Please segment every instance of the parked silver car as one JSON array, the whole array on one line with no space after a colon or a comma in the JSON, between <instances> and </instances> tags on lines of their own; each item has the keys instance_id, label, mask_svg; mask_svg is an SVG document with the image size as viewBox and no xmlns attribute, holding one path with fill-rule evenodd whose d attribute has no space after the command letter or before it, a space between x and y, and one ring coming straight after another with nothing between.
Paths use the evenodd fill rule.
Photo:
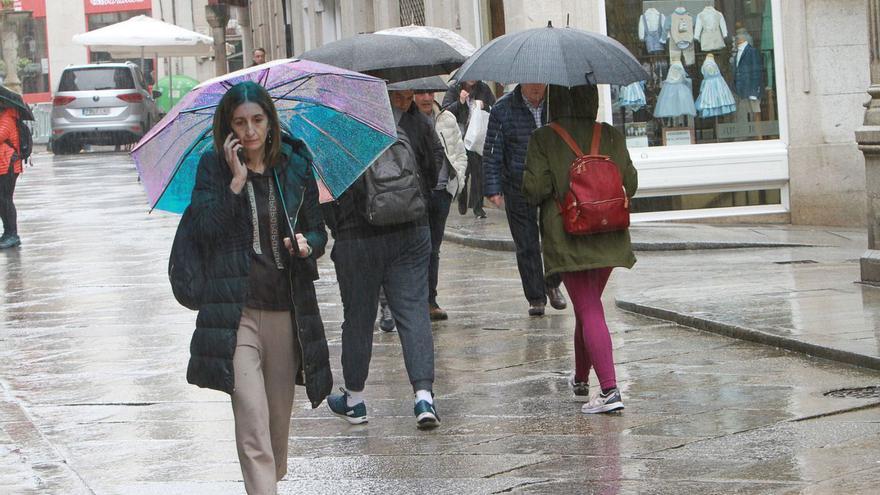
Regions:
<instances>
[{"instance_id":1,"label":"parked silver car","mask_svg":"<svg viewBox=\"0 0 880 495\"><path fill-rule=\"evenodd\" d=\"M94 64L66 67L62 73L58 88L53 99L51 148L55 154L77 153L85 144L106 145L120 145L133 143L140 139L160 117L154 98L159 94L150 94L142 73L137 65L128 62Z\"/></svg>"}]
</instances>

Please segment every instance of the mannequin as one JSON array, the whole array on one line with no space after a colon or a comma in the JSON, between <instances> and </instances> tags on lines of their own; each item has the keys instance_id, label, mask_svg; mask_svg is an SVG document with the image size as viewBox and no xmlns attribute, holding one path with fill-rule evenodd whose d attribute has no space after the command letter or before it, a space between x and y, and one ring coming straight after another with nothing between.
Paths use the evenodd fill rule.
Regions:
<instances>
[{"instance_id":1,"label":"mannequin","mask_svg":"<svg viewBox=\"0 0 880 495\"><path fill-rule=\"evenodd\" d=\"M725 41L728 35L726 20L721 12L717 11L713 6L706 6L702 12L697 16L694 31L694 38L700 41L701 51L714 51L723 49L726 46Z\"/></svg>"},{"instance_id":2,"label":"mannequin","mask_svg":"<svg viewBox=\"0 0 880 495\"><path fill-rule=\"evenodd\" d=\"M649 8L640 17L638 29L639 39L645 43L646 51L650 54L662 53L668 37L665 27L667 17L654 8Z\"/></svg>"},{"instance_id":3,"label":"mannequin","mask_svg":"<svg viewBox=\"0 0 880 495\"><path fill-rule=\"evenodd\" d=\"M735 98L721 74L720 70L715 60L714 54L710 53L707 56L702 66L701 70L703 78L700 89L700 93L695 104L701 118L717 117L735 112L737 107Z\"/></svg>"},{"instance_id":4,"label":"mannequin","mask_svg":"<svg viewBox=\"0 0 880 495\"><path fill-rule=\"evenodd\" d=\"M685 7L680 6L676 8L670 16L668 23L670 60L676 57L683 61L685 65L689 66L695 64L694 33L694 18L690 15Z\"/></svg>"},{"instance_id":5,"label":"mannequin","mask_svg":"<svg viewBox=\"0 0 880 495\"><path fill-rule=\"evenodd\" d=\"M735 68L734 77L734 87L736 94L740 100L738 104L739 109L755 115L756 120L760 120L760 101L763 91L763 81L762 60L760 55L750 42L751 38L744 28L737 29L735 49L732 55L731 65Z\"/></svg>"}]
</instances>

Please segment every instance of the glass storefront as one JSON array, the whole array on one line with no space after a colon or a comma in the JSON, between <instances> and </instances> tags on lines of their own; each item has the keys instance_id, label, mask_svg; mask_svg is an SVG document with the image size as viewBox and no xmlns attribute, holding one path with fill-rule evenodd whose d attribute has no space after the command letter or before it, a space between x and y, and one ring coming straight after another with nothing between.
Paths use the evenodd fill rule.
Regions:
<instances>
[{"instance_id":1,"label":"glass storefront","mask_svg":"<svg viewBox=\"0 0 880 495\"><path fill-rule=\"evenodd\" d=\"M7 22L4 26L0 26L0 29L16 29L17 55L15 62L18 76L24 94L49 93L49 66L46 27L46 20L45 16L36 17L32 16L21 22L13 23ZM0 69L0 81L4 78L7 72L6 61L2 61Z\"/></svg>"},{"instance_id":2,"label":"glass storefront","mask_svg":"<svg viewBox=\"0 0 880 495\"><path fill-rule=\"evenodd\" d=\"M608 35L620 41L638 58L650 76L647 82L612 88L613 124L626 135L630 148L769 140L779 138L778 101L776 91L774 63L773 14L770 0L605 0Z\"/></svg>"}]
</instances>

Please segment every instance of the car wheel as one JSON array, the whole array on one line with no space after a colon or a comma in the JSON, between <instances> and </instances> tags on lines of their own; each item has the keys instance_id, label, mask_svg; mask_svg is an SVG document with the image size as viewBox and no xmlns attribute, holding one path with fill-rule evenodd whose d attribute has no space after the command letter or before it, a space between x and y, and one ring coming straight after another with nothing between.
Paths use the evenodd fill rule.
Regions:
<instances>
[{"instance_id":1,"label":"car wheel","mask_svg":"<svg viewBox=\"0 0 880 495\"><path fill-rule=\"evenodd\" d=\"M52 150L53 154L58 155L62 155L69 154L69 140L62 138L57 138L52 141Z\"/></svg>"}]
</instances>

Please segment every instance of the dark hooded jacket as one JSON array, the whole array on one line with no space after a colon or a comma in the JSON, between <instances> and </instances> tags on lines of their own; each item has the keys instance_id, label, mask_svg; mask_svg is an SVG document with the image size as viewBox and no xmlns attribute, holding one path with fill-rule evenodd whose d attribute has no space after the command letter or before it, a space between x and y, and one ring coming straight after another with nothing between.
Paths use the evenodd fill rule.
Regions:
<instances>
[{"instance_id":1,"label":"dark hooded jacket","mask_svg":"<svg viewBox=\"0 0 880 495\"><path fill-rule=\"evenodd\" d=\"M633 254L628 230L588 235L571 235L565 232L557 203L568 191L569 180L568 171L576 155L551 127L545 126L535 131L529 141L522 187L523 194L530 203L540 206L540 222L545 273L549 275L564 272L573 272L605 267L632 267L636 260ZM581 86L570 89L551 85L548 100L551 120L557 122L571 134L584 153L589 153L598 107L598 93L595 86ZM619 168L627 196L631 198L637 190L637 173L627 150L625 137L613 126L602 123L599 154L609 156Z\"/></svg>"},{"instance_id":2,"label":"dark hooded jacket","mask_svg":"<svg viewBox=\"0 0 880 495\"><path fill-rule=\"evenodd\" d=\"M187 373L189 383L230 393L234 390L233 358L241 315L247 298L253 233L250 208L245 194L236 195L228 188L233 176L224 160L213 149L202 154L192 195L193 226L204 250L206 279L202 301L190 347L191 356ZM323 254L327 240L324 224L318 205L318 188L310 167L311 155L303 142L286 137L282 149L283 163L276 165L274 172L282 192L283 205L291 225L306 237L313 251L308 258L293 258L289 272L293 316L298 339L301 367L297 373L296 383L305 386L311 405L317 408L333 387L327 344L313 283L318 277L316 259ZM285 222L284 236L290 236Z\"/></svg>"}]
</instances>

